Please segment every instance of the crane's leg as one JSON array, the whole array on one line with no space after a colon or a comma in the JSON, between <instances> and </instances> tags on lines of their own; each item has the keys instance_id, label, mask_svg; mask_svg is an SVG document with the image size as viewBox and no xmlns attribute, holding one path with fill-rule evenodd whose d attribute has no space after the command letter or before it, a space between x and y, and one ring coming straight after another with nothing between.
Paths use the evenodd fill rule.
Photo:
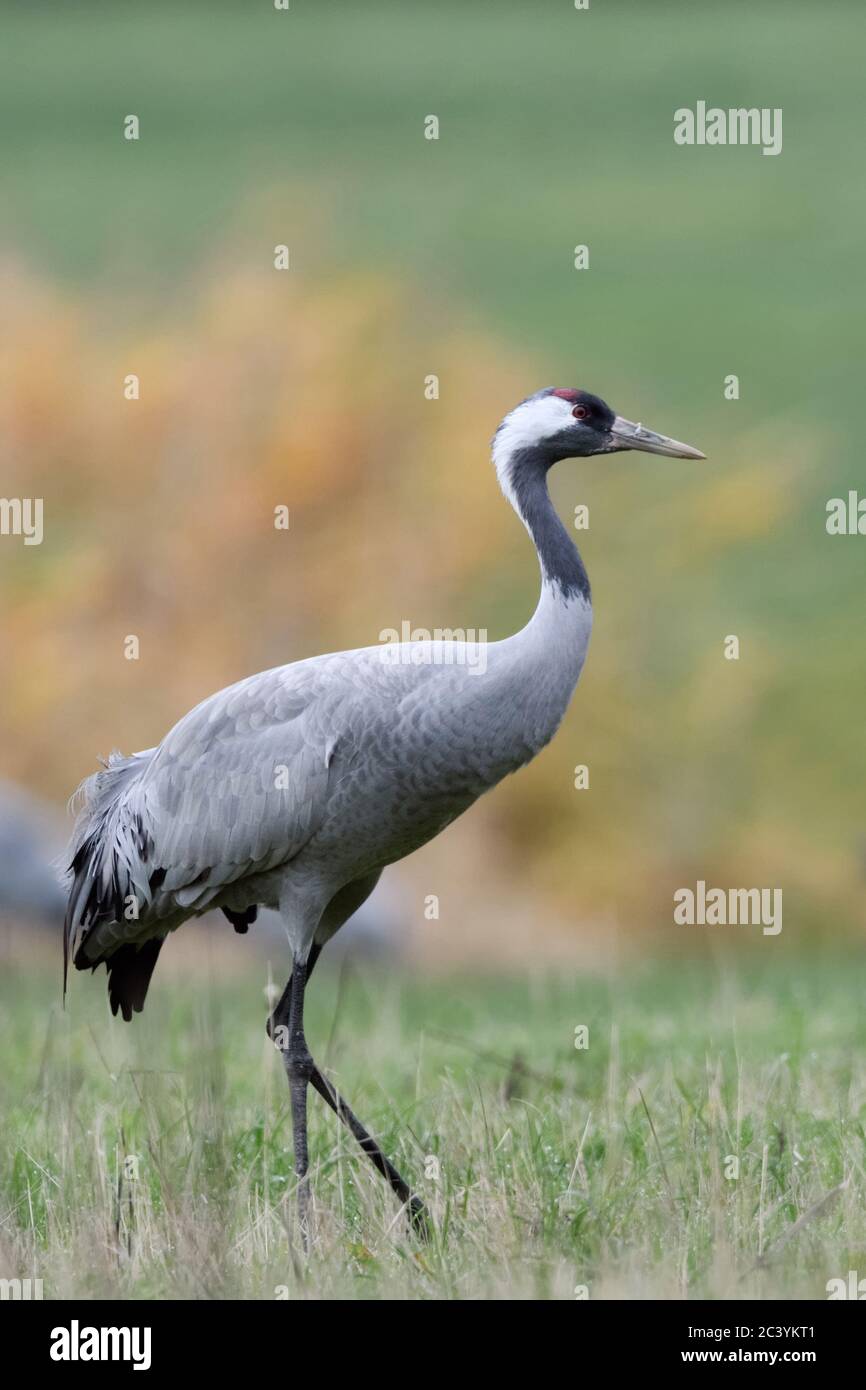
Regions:
<instances>
[{"instance_id":1,"label":"crane's leg","mask_svg":"<svg viewBox=\"0 0 866 1390\"><path fill-rule=\"evenodd\" d=\"M415 1195L400 1174L339 1093L315 1065L309 1081L347 1127L358 1142L362 1150L385 1179L407 1210L411 1227L415 1233L425 1240L430 1239L430 1229L427 1211L421 1199Z\"/></svg>"},{"instance_id":2,"label":"crane's leg","mask_svg":"<svg viewBox=\"0 0 866 1390\"><path fill-rule=\"evenodd\" d=\"M304 1251L309 1249L309 1209L310 1195L308 1169L307 1090L315 1065L306 1043L303 1020L303 1009L308 963L297 958L293 965L291 996L288 1014L288 1044L283 1054L290 1090L293 1131L293 1142L295 1171L299 1181L297 1194L299 1227Z\"/></svg>"},{"instance_id":3,"label":"crane's leg","mask_svg":"<svg viewBox=\"0 0 866 1390\"><path fill-rule=\"evenodd\" d=\"M306 1117L306 1089L308 1083L312 1085L351 1132L378 1172L384 1177L407 1210L412 1229L423 1239L429 1239L430 1233L427 1211L422 1201L411 1190L400 1174L339 1093L321 1072L310 1055L303 1033L303 991L322 948L314 945L303 969L300 1006L300 1048L296 1042L295 995L296 967L267 1024L268 1037L275 1039L277 1029L288 1028L288 1044L282 1051L291 1091L296 1172L301 1180L299 1188L299 1218L303 1209L302 1231L307 1230L306 1223L309 1202ZM300 1080L294 1080L296 1070L306 1075L303 1085L303 1101L299 1099L296 1116L296 1091L300 1094ZM299 1161L299 1130L302 1105L303 1173ZM292 1061L293 1046L297 1062Z\"/></svg>"}]
</instances>

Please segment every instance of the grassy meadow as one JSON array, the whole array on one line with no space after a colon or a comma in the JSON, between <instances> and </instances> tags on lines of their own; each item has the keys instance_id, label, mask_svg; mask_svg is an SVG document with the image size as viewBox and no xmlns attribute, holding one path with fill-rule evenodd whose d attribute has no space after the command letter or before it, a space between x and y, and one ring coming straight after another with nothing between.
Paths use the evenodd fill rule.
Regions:
<instances>
[{"instance_id":1,"label":"grassy meadow","mask_svg":"<svg viewBox=\"0 0 866 1390\"><path fill-rule=\"evenodd\" d=\"M866 853L862 538L827 536L825 502L863 484L860 391L866 186L856 172L862 112L862 6L791 3L516 3L293 0L286 14L262 4L11 3L4 6L0 122L8 135L0 179L0 495L45 498L45 540L37 547L0 537L0 774L60 807L100 754L150 747L199 699L249 673L321 651L375 643L383 627L484 628L496 640L525 623L536 601L537 569L523 530L502 502L488 459L490 436L506 410L542 384L591 388L625 415L703 448L706 464L623 456L559 466L551 488L562 517L588 504L591 524L580 536L597 614L586 671L558 736L536 762L395 871L415 942L400 973L319 967L308 997L312 1050L432 1208L435 1238L423 1251L407 1238L391 1195L315 1096L311 1098L315 1238L309 1262L296 1242L287 1084L264 1032L266 965L218 928L184 928L161 959L144 1015L130 1027L109 1018L103 977L75 977L65 1013L59 1004L59 943L0 936L0 1277L43 1277L46 1297L347 1298L824 1298L827 1279L866 1269L864 975ZM673 111L697 102L784 109L783 153L674 146ZM673 927L671 894L696 882L783 890L784 931ZM121 136L128 112L141 117L140 141ZM590 270L574 271L575 245L590 246ZM291 271L273 269L274 246L286 243ZM276 505L291 509L290 531L274 531ZM123 658L128 633L140 637L140 661ZM730 633L741 639L739 662L721 655ZM428 894L441 899L440 921L424 921ZM140 376L140 400L124 399L127 374ZM422 136L427 114L440 117L439 141ZM590 791L575 790L576 766L590 767ZM740 376L739 400L724 399L727 374Z\"/></svg>"},{"instance_id":2,"label":"grassy meadow","mask_svg":"<svg viewBox=\"0 0 866 1390\"><path fill-rule=\"evenodd\" d=\"M383 976L366 968L320 969L309 992L308 1035L317 1057L430 1206L435 1230L428 1247L408 1236L391 1193L315 1095L310 1102L315 1234L309 1262L296 1240L288 1095L280 1060L262 1034L267 969L210 944L203 933L156 982L144 1014L130 1027L108 1018L103 977L75 977L67 1013L60 1012L55 963L35 962L23 943L7 953L0 981L0 1046L4 1060L1 1263L44 1281L45 1297L530 1299L826 1297L826 1281L862 1264L866 1247L863 1054L866 1026L850 990L851 959L793 961L770 972L759 958L627 966L612 976L532 971L519 978Z\"/></svg>"}]
</instances>

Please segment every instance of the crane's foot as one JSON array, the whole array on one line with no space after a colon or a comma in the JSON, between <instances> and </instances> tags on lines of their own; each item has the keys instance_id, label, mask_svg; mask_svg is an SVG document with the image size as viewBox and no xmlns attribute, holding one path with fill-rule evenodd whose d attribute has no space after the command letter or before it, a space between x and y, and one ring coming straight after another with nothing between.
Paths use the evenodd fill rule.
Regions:
<instances>
[{"instance_id":1,"label":"crane's foot","mask_svg":"<svg viewBox=\"0 0 866 1390\"><path fill-rule=\"evenodd\" d=\"M296 1200L298 1228L302 1249L305 1255L309 1254L310 1242L310 1192L309 1177L306 1173L299 1181Z\"/></svg>"},{"instance_id":2,"label":"crane's foot","mask_svg":"<svg viewBox=\"0 0 866 1390\"><path fill-rule=\"evenodd\" d=\"M424 1244L428 1244L432 1241L433 1231L431 1220L426 1207L422 1200L414 1194L410 1198L408 1205L408 1216L410 1229Z\"/></svg>"},{"instance_id":3,"label":"crane's foot","mask_svg":"<svg viewBox=\"0 0 866 1390\"><path fill-rule=\"evenodd\" d=\"M310 1201L307 1148L307 1087L311 1084L354 1136L362 1150L385 1179L405 1208L411 1232L426 1244L432 1238L432 1226L426 1206L412 1190L336 1089L322 1073L309 1052L303 1032L303 994L307 976L318 955L317 950L309 966L297 966L267 1024L267 1033L282 1055L291 1091L295 1169L299 1180L297 1197L299 1225L305 1252L309 1247L309 1209Z\"/></svg>"},{"instance_id":4,"label":"crane's foot","mask_svg":"<svg viewBox=\"0 0 866 1390\"><path fill-rule=\"evenodd\" d=\"M411 1231L426 1243L432 1238L432 1228L426 1206L420 1198L413 1193L399 1172L384 1153L378 1143L368 1132L340 1094L315 1065L309 1081L355 1137L359 1145L405 1206Z\"/></svg>"},{"instance_id":5,"label":"crane's foot","mask_svg":"<svg viewBox=\"0 0 866 1390\"><path fill-rule=\"evenodd\" d=\"M296 1197L298 1226L302 1247L305 1255L309 1253L310 1237L310 1188L307 1137L307 1090L314 1062L305 1046L299 1045L285 1055L284 1059L290 1088L293 1125L293 1141L296 1176L298 1180Z\"/></svg>"}]
</instances>

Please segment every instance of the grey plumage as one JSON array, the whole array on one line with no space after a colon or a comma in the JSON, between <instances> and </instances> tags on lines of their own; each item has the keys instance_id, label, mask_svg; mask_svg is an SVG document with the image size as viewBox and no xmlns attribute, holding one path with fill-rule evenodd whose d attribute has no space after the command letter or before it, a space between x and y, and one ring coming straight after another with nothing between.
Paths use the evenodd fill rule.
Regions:
<instances>
[{"instance_id":1,"label":"grey plumage","mask_svg":"<svg viewBox=\"0 0 866 1390\"><path fill-rule=\"evenodd\" d=\"M485 674L473 674L454 643L409 653L419 664L386 663L382 646L322 657L261 673L211 697L182 719L158 748L125 759L113 754L106 769L83 785L84 807L73 842L68 929L86 927L75 964L98 963L119 947L170 932L188 916L219 906L240 912L255 902L283 911L293 952L307 948L316 935L331 935L372 888L382 868L430 839L490 786L529 759L554 731L578 673L582 630L588 631L588 611L581 601L574 619L575 644L562 643L559 662L540 666L542 632L549 620L545 603L522 641L490 644ZM432 664L449 656L453 664Z\"/></svg>"},{"instance_id":2,"label":"grey plumage","mask_svg":"<svg viewBox=\"0 0 866 1390\"><path fill-rule=\"evenodd\" d=\"M189 917L218 906L244 924L256 904L280 910L296 961L327 940L370 893L384 867L424 844L509 773L526 764L555 733L581 671L591 628L589 585L577 550L550 503L545 475L557 459L630 447L673 452L676 443L625 422L594 396L549 389L532 396L505 419L494 440L494 460L503 490L532 535L542 568L541 598L530 622L515 636L477 648L462 642L430 642L361 649L311 658L250 677L208 698L180 720L158 747L124 758L117 754L79 790L82 806L72 843L65 943L80 969L115 960L118 979L135 968L132 954L148 940L163 939ZM111 1000L127 1016L144 1001L137 977L128 1001L119 988Z\"/></svg>"}]
</instances>

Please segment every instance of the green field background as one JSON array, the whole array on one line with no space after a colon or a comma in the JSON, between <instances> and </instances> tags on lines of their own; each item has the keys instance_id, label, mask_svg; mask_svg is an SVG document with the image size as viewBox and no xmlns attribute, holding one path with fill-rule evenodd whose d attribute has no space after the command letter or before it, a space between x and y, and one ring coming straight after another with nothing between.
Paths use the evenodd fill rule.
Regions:
<instances>
[{"instance_id":1,"label":"green field background","mask_svg":"<svg viewBox=\"0 0 866 1390\"><path fill-rule=\"evenodd\" d=\"M864 538L827 536L826 501L863 486L863 6L796 3L469 3L314 2L154 4L3 4L1 22L0 495L45 496L44 545L0 541L0 774L61 805L101 753L149 747L197 700L249 672L332 648L366 645L386 626L486 627L495 639L520 627L534 606L538 572L524 534L499 497L487 454L495 424L521 397L546 384L590 388L627 416L702 447L707 463L620 456L559 466L552 487L561 515L590 506L581 546L593 583L596 625L583 679L558 737L536 762L395 872L421 974L322 967L310 992L310 1045L431 1205L437 1236L425 1255L408 1247L388 1196L317 1109L311 1111L317 1254L312 1272L288 1252L293 1184L285 1083L262 1031L267 975L286 973L222 924L184 928L163 954L145 1014L131 1029L107 1016L103 976L75 978L66 1014L59 1005L59 951L20 925L0 942L0 1049L4 1057L0 1271L44 1272L52 1295L270 1297L285 1284L293 1297L570 1298L585 1284L596 1297L823 1297L827 1279L864 1267L862 935L866 922ZM784 929L674 927L672 893L700 878L715 886L782 888ZM673 111L696 104L783 108L783 150L676 147ZM274 503L292 507L289 541L274 540ZM126 633L142 634L142 661L122 660ZM141 402L122 400L126 373L141 373ZM273 270L274 245L290 245L289 275ZM139 142L121 137L127 113L141 118ZM423 399L426 374L440 376L440 401ZM574 790L575 765L590 766L590 791ZM590 246L590 269L574 271L575 245ZM727 635L740 637L740 661L723 660ZM424 919L427 894L441 898L441 919ZM118 1176L127 1154L140 1160L140 1177ZM740 377L740 400L723 398L728 373ZM427 115L439 116L440 140L423 139Z\"/></svg>"},{"instance_id":2,"label":"green field background","mask_svg":"<svg viewBox=\"0 0 866 1390\"><path fill-rule=\"evenodd\" d=\"M532 611L535 568L486 475L486 439L514 399L545 383L588 386L625 413L704 447L706 466L626 457L560 468L553 488L564 513L587 501L592 521L584 546L598 617L585 679L559 741L527 775L504 788L486 826L494 866L521 844L528 890L547 895L560 915L665 921L672 888L695 880L784 887L790 928L863 927L863 552L859 538L826 535L825 502L859 484L864 186L857 170L860 11L856 5L740 4L473 5L295 4L285 14L266 6L6 6L0 117L8 139L0 216L8 285L22 275L86 320L82 336L107 347L92 393L114 390L124 367L114 339L155 339L193 322L182 354L193 361L212 331L195 298L240 267L267 273L276 241L291 243L293 292L326 295L320 317L338 338L358 286L373 281L403 305L388 345L359 338L333 381L309 367L323 408L346 422L330 467L380 476L389 534L415 530L416 582L388 601L377 525L340 591L322 591L319 573L334 562L339 490L315 518L303 575L283 569L299 639L265 643L286 617L266 605L251 617L262 641L226 636L227 659L190 696L262 664L369 639L386 620L512 630ZM16 740L10 771L59 799L112 743L154 742L185 706L126 691L127 719L50 710L64 722L62 746L47 751L25 686L6 695ZM677 148L672 139L674 109L697 102L783 108L784 146L774 159L753 148ZM63 474L62 550L98 554L114 515L75 493L86 437L64 442L60 421L44 462L48 486ZM435 369L444 399L461 397L461 438L443 432L425 458L403 404ZM75 588L6 548L3 558L19 591L54 583L34 622L68 620ZM270 335L302 333L272 271ZM478 559L469 568L434 539L450 527ZM83 596L77 657L98 664ZM483 499L461 533L467 467ZM593 791L581 804L569 770L590 763ZM120 138L126 112L143 122L137 145ZM738 665L720 656L729 632L742 641ZM590 245L590 270L571 268L576 243ZM426 114L440 116L440 141L422 139ZM254 431L237 470L256 472ZM740 400L723 399L724 377L740 376ZM377 586L368 610L352 609L353 595ZM12 475L33 466L24 449L11 455ZM183 446L193 456L209 446L191 430Z\"/></svg>"}]
</instances>

